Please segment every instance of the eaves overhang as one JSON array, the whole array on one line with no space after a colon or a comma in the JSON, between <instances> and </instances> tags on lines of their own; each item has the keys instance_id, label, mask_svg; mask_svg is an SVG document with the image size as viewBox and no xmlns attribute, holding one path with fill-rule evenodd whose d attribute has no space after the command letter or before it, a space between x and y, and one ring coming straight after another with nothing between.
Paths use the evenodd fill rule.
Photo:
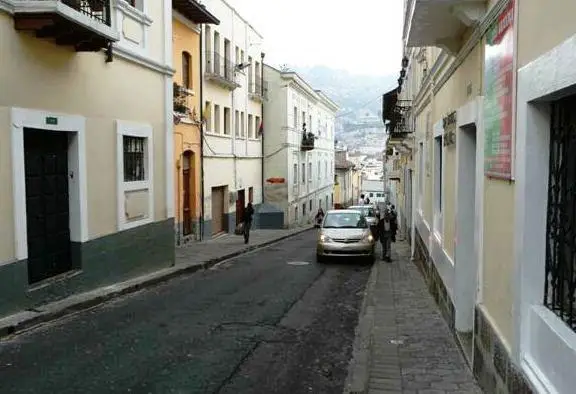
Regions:
<instances>
[{"instance_id":1,"label":"eaves overhang","mask_svg":"<svg viewBox=\"0 0 576 394\"><path fill-rule=\"evenodd\" d=\"M466 28L472 27L479 23L487 12L487 0L410 0L405 12L405 41L407 47L426 47L431 46L443 48L454 55L458 52L462 43L461 37Z\"/></svg>"}]
</instances>

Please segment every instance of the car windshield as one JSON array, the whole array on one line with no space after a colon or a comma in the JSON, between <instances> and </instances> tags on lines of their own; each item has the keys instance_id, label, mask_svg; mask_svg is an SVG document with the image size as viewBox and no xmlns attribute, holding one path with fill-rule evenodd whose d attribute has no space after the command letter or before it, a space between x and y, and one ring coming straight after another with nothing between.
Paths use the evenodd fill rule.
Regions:
<instances>
[{"instance_id":1,"label":"car windshield","mask_svg":"<svg viewBox=\"0 0 576 394\"><path fill-rule=\"evenodd\" d=\"M349 208L350 209L357 210L361 212L364 216L369 217L375 217L375 212L374 208L370 207L358 206L354 206Z\"/></svg>"},{"instance_id":2,"label":"car windshield","mask_svg":"<svg viewBox=\"0 0 576 394\"><path fill-rule=\"evenodd\" d=\"M367 224L365 219L360 212L346 212L344 213L330 213L326 215L323 226L325 228L366 228Z\"/></svg>"}]
</instances>

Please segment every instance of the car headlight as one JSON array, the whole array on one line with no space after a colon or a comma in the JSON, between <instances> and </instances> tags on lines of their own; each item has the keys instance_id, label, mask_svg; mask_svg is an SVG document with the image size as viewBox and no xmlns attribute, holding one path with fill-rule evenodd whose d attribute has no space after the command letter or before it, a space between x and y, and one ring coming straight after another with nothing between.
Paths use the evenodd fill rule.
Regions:
<instances>
[{"instance_id":1,"label":"car headlight","mask_svg":"<svg viewBox=\"0 0 576 394\"><path fill-rule=\"evenodd\" d=\"M320 242L330 242L331 240L331 238L324 234L321 234L319 240L320 238Z\"/></svg>"},{"instance_id":2,"label":"car headlight","mask_svg":"<svg viewBox=\"0 0 576 394\"><path fill-rule=\"evenodd\" d=\"M363 242L370 243L374 242L374 238L372 234L370 233L366 233L368 234L365 234L362 240Z\"/></svg>"}]
</instances>

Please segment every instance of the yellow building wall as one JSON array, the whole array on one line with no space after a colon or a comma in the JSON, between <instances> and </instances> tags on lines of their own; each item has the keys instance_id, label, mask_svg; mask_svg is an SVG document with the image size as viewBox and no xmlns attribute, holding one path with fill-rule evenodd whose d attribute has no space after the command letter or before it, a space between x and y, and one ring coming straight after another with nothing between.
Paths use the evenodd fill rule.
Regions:
<instances>
[{"instance_id":1,"label":"yellow building wall","mask_svg":"<svg viewBox=\"0 0 576 394\"><path fill-rule=\"evenodd\" d=\"M576 26L574 23L574 16L576 13L576 2L572 0L556 0L552 2L546 2L544 12L543 9L543 4L541 0L517 0L518 4L518 18L519 22L518 27L518 68L522 67L559 44L576 33ZM545 28L543 27L553 26L553 28Z\"/></svg>"},{"instance_id":2,"label":"yellow building wall","mask_svg":"<svg viewBox=\"0 0 576 394\"><path fill-rule=\"evenodd\" d=\"M0 151L0 179L3 185L0 192L0 261L8 261L14 258L14 232L11 164L7 161L11 156L9 143L3 143L11 140L9 110L1 107L21 107L82 116L86 117L86 137L88 220L88 236L92 239L117 232L117 172L116 153L117 145L116 120L125 120L152 124L154 136L154 220L166 219L165 159L164 76L158 73L116 57L112 63L105 63L105 56L101 53L77 53L71 47L59 46L49 40L36 38L33 34L19 33L14 28L12 16L0 11L0 46L2 54L0 70Z\"/></svg>"},{"instance_id":3,"label":"yellow building wall","mask_svg":"<svg viewBox=\"0 0 576 394\"><path fill-rule=\"evenodd\" d=\"M481 92L482 74L483 51L482 44L478 44L454 73L440 89L434 98L433 124L442 120L445 116L474 99ZM442 189L443 199L443 221L444 227L442 237L443 246L449 256L453 259L455 246L456 200L456 145L443 147L443 164L444 172ZM468 94L468 86L472 86L472 93Z\"/></svg>"},{"instance_id":4,"label":"yellow building wall","mask_svg":"<svg viewBox=\"0 0 576 394\"><path fill-rule=\"evenodd\" d=\"M193 151L193 168L190 188L191 192L191 200L190 205L193 209L192 216L193 220L199 220L201 213L201 134L199 125L182 122L174 126L175 184L175 219L178 224L183 221L184 192L184 181L182 168L183 154L187 151ZM186 50L191 56L192 61L191 70L191 94L187 98L187 106L196 113L199 120L200 112L200 91L201 77L200 62L201 58L200 49L200 36L197 32L178 20L173 19L173 63L176 71L172 79L179 85L182 85L182 53Z\"/></svg>"}]
</instances>

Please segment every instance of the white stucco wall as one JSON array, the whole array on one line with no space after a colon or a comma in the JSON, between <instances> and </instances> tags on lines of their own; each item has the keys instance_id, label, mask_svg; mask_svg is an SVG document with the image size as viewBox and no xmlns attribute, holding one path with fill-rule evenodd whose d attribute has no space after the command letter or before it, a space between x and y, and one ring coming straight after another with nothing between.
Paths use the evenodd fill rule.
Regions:
<instances>
[{"instance_id":1,"label":"white stucco wall","mask_svg":"<svg viewBox=\"0 0 576 394\"><path fill-rule=\"evenodd\" d=\"M268 82L269 95L265 105L265 116L268 132L265 139L266 177L282 177L286 179L287 193L285 200L274 203L285 211L285 224L309 221L320 206L325 210L332 204L334 172L334 126L337 107L325 96L311 87L294 73L287 72L283 73L266 65L265 77ZM314 150L305 152L300 150L302 135L303 111L306 115L307 131L314 133L316 137ZM305 182L302 181L302 164L305 169ZM297 114L296 120L294 114L295 107ZM310 165L312 170L311 176L309 175ZM297 169L296 176L294 170L295 164Z\"/></svg>"},{"instance_id":2,"label":"white stucco wall","mask_svg":"<svg viewBox=\"0 0 576 394\"><path fill-rule=\"evenodd\" d=\"M235 73L235 80L240 86L232 90L226 89L207 79L203 72L203 108L208 101L211 105L210 118L204 133L204 218L207 220L211 219L211 187L228 186L229 193L245 189L247 199L249 187L254 187L253 204L262 203L262 161L262 146L258 131L262 118L261 103L249 97L250 79L248 73L249 67ZM230 61L237 65L241 63L236 58L236 47L244 53L244 64L252 57L252 67L261 62L261 55L263 38L236 10L222 0L207 0L202 3L220 20L220 25L203 26L203 57L207 50L215 51L214 33L218 32L220 39L220 55L224 56L224 40L230 40ZM223 134L224 124L224 108L230 108L230 132L227 136ZM216 134L214 105L220 106L220 133ZM244 114L244 118L239 117L238 128L244 130L243 135L236 135L236 111ZM252 115L252 126L253 134L249 131L249 115ZM228 212L235 212L235 204L229 204ZM256 81L254 69L252 82ZM203 67L205 72L205 61Z\"/></svg>"}]
</instances>

